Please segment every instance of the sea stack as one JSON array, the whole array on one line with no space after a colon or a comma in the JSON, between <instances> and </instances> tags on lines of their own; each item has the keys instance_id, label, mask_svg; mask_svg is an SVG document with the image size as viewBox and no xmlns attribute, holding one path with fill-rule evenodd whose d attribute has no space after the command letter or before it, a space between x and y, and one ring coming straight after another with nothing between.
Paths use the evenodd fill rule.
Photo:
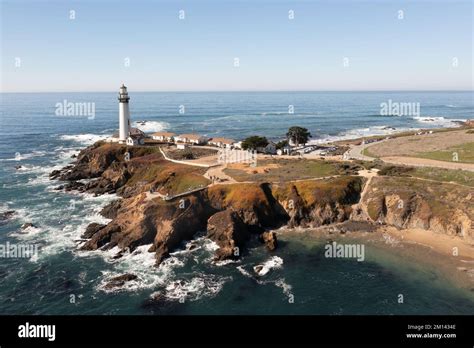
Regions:
<instances>
[{"instance_id":1,"label":"sea stack","mask_svg":"<svg viewBox=\"0 0 474 348\"><path fill-rule=\"evenodd\" d=\"M130 97L128 95L127 88L123 83L121 87L120 87L118 99L119 101L119 143L126 143L128 137L130 132L130 120L129 101Z\"/></svg>"}]
</instances>

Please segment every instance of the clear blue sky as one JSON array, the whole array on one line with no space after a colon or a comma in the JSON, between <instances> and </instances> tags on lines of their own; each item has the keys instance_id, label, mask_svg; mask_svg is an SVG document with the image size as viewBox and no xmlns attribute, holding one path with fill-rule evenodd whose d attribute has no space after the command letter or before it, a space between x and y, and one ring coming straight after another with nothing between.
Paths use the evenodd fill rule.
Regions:
<instances>
[{"instance_id":1,"label":"clear blue sky","mask_svg":"<svg viewBox=\"0 0 474 348\"><path fill-rule=\"evenodd\" d=\"M298 1L219 0L121 1L95 0L73 1L9 1L1 1L2 92L45 91L115 91L122 81L135 91L254 90L469 90L473 88L473 1L382 1ZM184 10L186 18L182 21L178 17L180 10ZM288 10L294 10L295 19L288 19ZM75 20L69 20L70 10L75 10ZM21 58L21 67L15 67L15 58ZM241 67L234 67L234 58L239 58ZM129 68L123 65L128 56L131 62ZM404 11L404 19L398 19L399 10ZM453 67L453 58L458 59L458 67ZM350 66L342 65L346 56Z\"/></svg>"}]
</instances>

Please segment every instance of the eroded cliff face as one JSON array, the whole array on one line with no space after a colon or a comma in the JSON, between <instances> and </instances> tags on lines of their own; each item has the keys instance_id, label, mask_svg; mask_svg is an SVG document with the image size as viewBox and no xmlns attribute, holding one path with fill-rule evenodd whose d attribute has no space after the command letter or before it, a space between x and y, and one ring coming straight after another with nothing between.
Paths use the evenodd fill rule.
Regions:
<instances>
[{"instance_id":1,"label":"eroded cliff face","mask_svg":"<svg viewBox=\"0 0 474 348\"><path fill-rule=\"evenodd\" d=\"M351 176L343 176L325 180L312 180L292 182L282 185L274 187L274 195L289 217L288 227L315 227L344 221L349 219L352 212L352 206L359 201L364 181L361 177Z\"/></svg>"},{"instance_id":2,"label":"eroded cliff face","mask_svg":"<svg viewBox=\"0 0 474 348\"><path fill-rule=\"evenodd\" d=\"M207 230L208 237L216 242L220 247L216 254L216 259L236 258L240 256L251 236L256 235L271 251L277 247L276 235L266 233L266 229L284 226L293 218L293 226L318 226L349 219L352 201L357 199L362 179L355 177L333 179L325 182L312 182L306 186L288 184L272 187L267 184L238 184L216 185L195 193L167 201L160 198L147 199L145 193L124 199L119 203L115 202L104 208L105 215L114 219L107 225L95 232L82 248L86 250L101 248L107 249L117 246L123 250L128 249L132 251L139 245L154 243L149 251L155 252L158 264L185 241L192 239L197 232ZM308 196L308 201L302 198L295 203L291 202L294 192L299 189L304 197ZM317 195L311 195L307 192L310 187ZM334 195L329 199L326 190L330 190ZM294 219L295 214L299 214L300 218Z\"/></svg>"},{"instance_id":3,"label":"eroded cliff face","mask_svg":"<svg viewBox=\"0 0 474 348\"><path fill-rule=\"evenodd\" d=\"M350 220L368 220L404 228L417 227L472 240L473 200L474 195L467 187L396 177L374 177L362 200L361 193L366 179L358 176L341 176L323 180L307 180L275 184L243 183L213 185L196 192L167 200L149 194L150 189L161 194L174 194L203 179L199 170L167 162L158 154L149 152L149 148L133 148L132 160L126 162L122 159L127 148L123 146L106 144L89 148L83 151L74 165L51 175L69 183L63 187L98 194L116 192L121 198L102 209L102 214L112 220L107 226L95 224L88 227L83 236L87 241L82 245L83 250L107 249L118 246L120 250L118 257L126 250L133 251L137 246L152 244L150 251L156 254L157 265L185 241L190 240L200 231L207 231L207 236L218 244L216 259L240 258L248 241L254 236L273 251L277 245L276 234L268 231L282 226L295 227L316 227ZM86 184L80 184L75 180L96 178ZM71 183L77 183L75 187L70 188Z\"/></svg>"},{"instance_id":4,"label":"eroded cliff face","mask_svg":"<svg viewBox=\"0 0 474 348\"><path fill-rule=\"evenodd\" d=\"M433 231L439 233L460 237L468 241L474 241L474 189L464 186L446 183L441 183L401 177L375 177L361 203L366 210L370 219L375 222L382 223L400 228L419 228Z\"/></svg>"}]
</instances>

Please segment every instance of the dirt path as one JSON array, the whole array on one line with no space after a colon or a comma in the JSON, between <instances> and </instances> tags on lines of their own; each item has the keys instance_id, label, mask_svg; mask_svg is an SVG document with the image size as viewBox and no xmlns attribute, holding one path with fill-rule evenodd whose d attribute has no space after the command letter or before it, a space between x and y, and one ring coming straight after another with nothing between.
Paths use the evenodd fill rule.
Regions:
<instances>
[{"instance_id":1,"label":"dirt path","mask_svg":"<svg viewBox=\"0 0 474 348\"><path fill-rule=\"evenodd\" d=\"M360 195L360 197L359 202L353 205L352 207L354 211L360 210L364 213L365 219L369 219L369 215L367 209L367 208L363 203L362 205L363 200L369 189L373 178L374 177L378 175L378 169L372 169L368 170L359 170L358 175L367 179L367 180Z\"/></svg>"},{"instance_id":2,"label":"dirt path","mask_svg":"<svg viewBox=\"0 0 474 348\"><path fill-rule=\"evenodd\" d=\"M146 194L145 198L145 201L149 201L154 199L155 198L160 198L164 200L165 200L167 196L157 192L151 193L148 191L144 193Z\"/></svg>"},{"instance_id":3,"label":"dirt path","mask_svg":"<svg viewBox=\"0 0 474 348\"><path fill-rule=\"evenodd\" d=\"M207 179L211 180L212 184L218 184L222 183L224 184L233 183L237 183L237 181L229 175L225 174L223 170L227 167L223 165L219 165L219 166L212 167L208 169L204 175Z\"/></svg>"},{"instance_id":4,"label":"dirt path","mask_svg":"<svg viewBox=\"0 0 474 348\"><path fill-rule=\"evenodd\" d=\"M367 179L366 184L365 184L362 192L361 193L361 197L360 201L362 201L363 198L368 190L369 187L373 177L378 175L378 170L376 169L372 169L370 170L362 170L358 172L358 175Z\"/></svg>"},{"instance_id":5,"label":"dirt path","mask_svg":"<svg viewBox=\"0 0 474 348\"><path fill-rule=\"evenodd\" d=\"M187 165L194 166L209 168L216 165L217 163L217 157L216 155L212 155L203 157L193 160L175 160L167 156L167 155L160 146L159 149L164 158L165 159L171 162L176 163Z\"/></svg>"}]
</instances>

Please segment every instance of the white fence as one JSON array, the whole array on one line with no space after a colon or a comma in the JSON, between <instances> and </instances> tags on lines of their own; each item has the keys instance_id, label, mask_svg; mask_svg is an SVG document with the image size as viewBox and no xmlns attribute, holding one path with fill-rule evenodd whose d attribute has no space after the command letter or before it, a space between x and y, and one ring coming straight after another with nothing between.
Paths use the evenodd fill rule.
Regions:
<instances>
[{"instance_id":1,"label":"white fence","mask_svg":"<svg viewBox=\"0 0 474 348\"><path fill-rule=\"evenodd\" d=\"M249 163L253 166L256 166L257 162L257 151L253 150L248 150L226 149L220 149L218 156L218 164L245 163Z\"/></svg>"}]
</instances>

